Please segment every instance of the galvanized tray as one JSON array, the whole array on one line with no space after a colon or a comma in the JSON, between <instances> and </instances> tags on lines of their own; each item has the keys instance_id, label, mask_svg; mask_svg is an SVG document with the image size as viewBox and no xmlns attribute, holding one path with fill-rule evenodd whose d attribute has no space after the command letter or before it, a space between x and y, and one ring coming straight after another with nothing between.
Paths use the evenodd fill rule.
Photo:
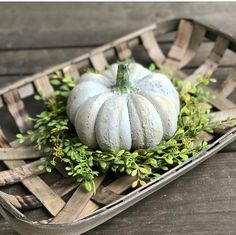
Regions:
<instances>
[{"instance_id":1,"label":"galvanized tray","mask_svg":"<svg viewBox=\"0 0 236 235\"><path fill-rule=\"evenodd\" d=\"M0 184L3 188L0 192L0 212L16 231L25 235L35 235L44 233L48 235L81 234L106 221L195 167L236 139L236 127L227 129L224 133L211 135L204 133L198 138L211 141L207 149L167 172L157 179L142 187L132 190L128 190L133 179L129 176L122 176L104 185L104 177L96 177L97 193L94 197L91 192L85 192L78 183L65 176L63 168L57 168L55 174L60 174L55 182L47 183L47 178L51 177L38 169L39 155L30 146L20 147L16 141L12 141L5 136L10 136L9 129L4 120L13 119L16 126L12 134L18 131L25 133L32 125L28 118L28 99L35 93L41 91L47 96L54 91L49 81L53 73L58 72L79 79L81 69L92 67L102 71L106 65L118 59L122 60L131 57L138 62L145 64L153 62L158 66L163 65L169 68L180 78L194 83L197 74L204 75L210 70L214 71L218 66L226 50L236 51L236 40L229 35L211 27L190 19L177 19L158 24L154 24L125 36L72 60L23 79L9 86L0 89L0 108L1 114L0 126L0 159L7 169L2 168L0 172ZM228 116L236 118L236 104L228 98L233 92L236 86L236 69L230 73L218 89L209 88L210 92L216 95L215 99L211 100L210 104L216 109L218 120L225 120ZM187 75L184 71L184 67L196 56L201 44L205 40L210 40L214 42L214 46L205 61L191 74ZM175 39L167 55L164 54L158 42L158 38L175 32ZM18 184L23 184L29 192L22 196L6 193L4 186ZM43 220L40 218L31 220L26 212L40 207L48 212ZM137 48L143 50L145 54L137 54Z\"/></svg>"}]
</instances>

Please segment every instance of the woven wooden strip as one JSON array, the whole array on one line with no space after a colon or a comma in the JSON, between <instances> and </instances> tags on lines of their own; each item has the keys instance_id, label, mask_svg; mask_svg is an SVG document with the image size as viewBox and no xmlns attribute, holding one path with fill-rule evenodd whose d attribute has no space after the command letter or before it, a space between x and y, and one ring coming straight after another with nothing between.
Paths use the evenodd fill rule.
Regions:
<instances>
[{"instance_id":1,"label":"woven wooden strip","mask_svg":"<svg viewBox=\"0 0 236 235\"><path fill-rule=\"evenodd\" d=\"M230 109L236 107L236 104L231 101L223 96L219 94L213 90L211 88L207 87L207 91L208 91L214 96L211 100L210 98L210 102L212 105L220 110Z\"/></svg>"},{"instance_id":2,"label":"woven wooden strip","mask_svg":"<svg viewBox=\"0 0 236 235\"><path fill-rule=\"evenodd\" d=\"M107 186L108 189L113 192L117 194L121 194L122 193L129 188L130 188L131 184L135 179L136 178L126 175L121 177L120 177ZM99 204L98 206L95 202L94 203L91 199L84 208L80 215L75 219L77 220L81 218L85 217L93 212L99 208Z\"/></svg>"},{"instance_id":3,"label":"woven wooden strip","mask_svg":"<svg viewBox=\"0 0 236 235\"><path fill-rule=\"evenodd\" d=\"M66 205L60 212L50 223L56 224L65 223L70 223L74 221L81 213L84 208L92 196L93 194L93 192L86 192L82 185L80 185L69 200ZM104 178L104 176L100 176L95 178L95 183L97 189L102 182Z\"/></svg>"},{"instance_id":4,"label":"woven wooden strip","mask_svg":"<svg viewBox=\"0 0 236 235\"><path fill-rule=\"evenodd\" d=\"M59 195L54 192L41 178L37 177L31 177L22 181L22 182L38 199L50 213L54 216L56 216L63 207L64 207L65 203L59 196Z\"/></svg>"},{"instance_id":5,"label":"woven wooden strip","mask_svg":"<svg viewBox=\"0 0 236 235\"><path fill-rule=\"evenodd\" d=\"M91 199L97 203L97 204L102 205L108 205L108 204L113 202L121 198L122 196L116 193L115 193L108 188L110 187L105 187L101 185L100 186L97 191L96 193Z\"/></svg>"},{"instance_id":6,"label":"woven wooden strip","mask_svg":"<svg viewBox=\"0 0 236 235\"><path fill-rule=\"evenodd\" d=\"M212 122L221 121L225 121L229 118L230 119L236 119L236 107L231 109L215 112L215 114L214 112L215 116L212 121Z\"/></svg>"},{"instance_id":7,"label":"woven wooden strip","mask_svg":"<svg viewBox=\"0 0 236 235\"><path fill-rule=\"evenodd\" d=\"M73 77L77 83L77 80L78 82L80 76L78 70L75 65L71 65L64 67L63 70L64 75L68 75Z\"/></svg>"},{"instance_id":8,"label":"woven wooden strip","mask_svg":"<svg viewBox=\"0 0 236 235\"><path fill-rule=\"evenodd\" d=\"M27 83L29 84L26 84L18 88L19 96L20 94L21 99L28 97L31 95L32 95L36 92L35 91L34 87L32 83Z\"/></svg>"},{"instance_id":9,"label":"woven wooden strip","mask_svg":"<svg viewBox=\"0 0 236 235\"><path fill-rule=\"evenodd\" d=\"M214 137L214 135L212 135L204 131L201 131L203 132L199 132L201 133L199 134L194 142L194 145L196 145L200 144L203 140L208 141L212 140Z\"/></svg>"},{"instance_id":10,"label":"woven wooden strip","mask_svg":"<svg viewBox=\"0 0 236 235\"><path fill-rule=\"evenodd\" d=\"M37 197L37 198L53 216L57 215L58 212L64 207L65 203L40 177L36 176L33 176L35 177L30 177L23 180L22 181L23 185ZM6 166L10 169L12 169L26 165L25 161L21 160L16 160L18 161L3 161ZM10 147L5 136L1 129L0 130L0 147Z\"/></svg>"},{"instance_id":11,"label":"woven wooden strip","mask_svg":"<svg viewBox=\"0 0 236 235\"><path fill-rule=\"evenodd\" d=\"M29 146L23 146L25 147L11 148L0 148L0 160L18 160L31 159L38 158L44 155L43 154L43 153L34 149L33 147Z\"/></svg>"},{"instance_id":12,"label":"woven wooden strip","mask_svg":"<svg viewBox=\"0 0 236 235\"><path fill-rule=\"evenodd\" d=\"M190 41L192 34L193 30L193 26L191 22L185 20L181 20L179 25L177 33L176 38L168 54L168 57L164 64L164 66L165 66L172 69L173 70L177 69L180 65L184 57Z\"/></svg>"},{"instance_id":13,"label":"woven wooden strip","mask_svg":"<svg viewBox=\"0 0 236 235\"><path fill-rule=\"evenodd\" d=\"M34 161L34 162L20 166L17 167L11 170L7 170L3 171L0 172L0 186L3 186L16 183L21 181L31 176L42 174L44 172L43 170L39 170L38 167L40 163L40 161ZM12 163L14 164L13 160ZM8 165L8 164L9 163L5 164Z\"/></svg>"},{"instance_id":14,"label":"woven wooden strip","mask_svg":"<svg viewBox=\"0 0 236 235\"><path fill-rule=\"evenodd\" d=\"M4 100L7 105L9 111L11 115L14 119L20 131L20 132L24 133L25 132L32 127L32 122L31 122L27 113L23 102L21 99L19 94L17 90L13 90L4 94L3 97Z\"/></svg>"},{"instance_id":15,"label":"woven wooden strip","mask_svg":"<svg viewBox=\"0 0 236 235\"><path fill-rule=\"evenodd\" d=\"M52 185L51 184L51 189L57 194L61 197L65 196L67 194L79 186L80 183L74 180L74 179L70 177L64 178L63 176L63 178Z\"/></svg>"},{"instance_id":16,"label":"woven wooden strip","mask_svg":"<svg viewBox=\"0 0 236 235\"><path fill-rule=\"evenodd\" d=\"M201 76L205 76L207 73L212 72L217 68L220 62L220 61L224 54L229 44L229 41L226 39L220 36L218 36L216 40L215 44L210 54L205 62L199 68L195 70L193 74L191 75L186 79L185 78L185 82L190 81L193 83L196 81L196 77L199 75Z\"/></svg>"},{"instance_id":17,"label":"woven wooden strip","mask_svg":"<svg viewBox=\"0 0 236 235\"><path fill-rule=\"evenodd\" d=\"M8 142L1 128L0 129L0 148L8 148L9 146Z\"/></svg>"},{"instance_id":18,"label":"woven wooden strip","mask_svg":"<svg viewBox=\"0 0 236 235\"><path fill-rule=\"evenodd\" d=\"M152 60L156 65L160 65L164 62L165 58L165 56L162 51L156 40L154 33L152 30L146 32L141 35L141 38L143 45L147 51L149 55Z\"/></svg>"},{"instance_id":19,"label":"woven wooden strip","mask_svg":"<svg viewBox=\"0 0 236 235\"><path fill-rule=\"evenodd\" d=\"M0 95L0 108L4 106L3 100L2 99Z\"/></svg>"},{"instance_id":20,"label":"woven wooden strip","mask_svg":"<svg viewBox=\"0 0 236 235\"><path fill-rule=\"evenodd\" d=\"M45 77L42 77L34 81L34 86L35 84L36 89L40 94L41 92L42 97L46 98L46 97L50 96L53 92L54 90L51 84L50 83L49 78L47 76L43 76Z\"/></svg>"},{"instance_id":21,"label":"woven wooden strip","mask_svg":"<svg viewBox=\"0 0 236 235\"><path fill-rule=\"evenodd\" d=\"M102 205L106 205L119 199L122 197L120 194L130 187L131 182L134 181L134 177L125 176L116 180L106 187L100 185L97 190L96 194L91 197L92 201L89 201L87 205L86 206L87 209L89 205L90 211L91 209L91 205L94 204L93 201L96 202L94 209L100 207L96 204ZM24 195L26 196L12 195L6 194L11 200L9 201L19 209L27 209L41 207L42 203L33 195ZM67 194L77 187L79 186L79 182L74 181L74 179L70 178L63 178L52 185L51 184L51 189L61 197L65 196Z\"/></svg>"},{"instance_id":22,"label":"woven wooden strip","mask_svg":"<svg viewBox=\"0 0 236 235\"><path fill-rule=\"evenodd\" d=\"M7 193L4 193L0 196L2 196L11 203L18 209L29 209L41 207L43 206L41 202L33 195L24 195L24 196L5 194ZM77 187L78 187L79 183L75 181L71 178L62 178L61 180L51 185L51 189L61 197L65 196L67 194Z\"/></svg>"},{"instance_id":23,"label":"woven wooden strip","mask_svg":"<svg viewBox=\"0 0 236 235\"><path fill-rule=\"evenodd\" d=\"M224 97L227 97L235 90L236 86L236 67L235 67L228 77L225 80L222 84L220 88L217 91L217 93Z\"/></svg>"},{"instance_id":24,"label":"woven wooden strip","mask_svg":"<svg viewBox=\"0 0 236 235\"><path fill-rule=\"evenodd\" d=\"M32 195L21 196L17 195L13 195L7 194L3 192L0 192L0 194L3 198L9 202L18 209L25 209L38 208L42 206L42 205L38 199Z\"/></svg>"},{"instance_id":25,"label":"woven wooden strip","mask_svg":"<svg viewBox=\"0 0 236 235\"><path fill-rule=\"evenodd\" d=\"M189 43L188 48L187 48L184 56L181 62L178 67L178 70L186 65L193 59L197 52L203 40L206 33L206 31L205 27L202 26L197 24L194 24L193 31L191 37L191 39Z\"/></svg>"},{"instance_id":26,"label":"woven wooden strip","mask_svg":"<svg viewBox=\"0 0 236 235\"><path fill-rule=\"evenodd\" d=\"M117 54L118 54L118 58L121 60L123 60L131 57L132 53L128 46L126 42L121 42L123 43L118 44L115 46Z\"/></svg>"},{"instance_id":27,"label":"woven wooden strip","mask_svg":"<svg viewBox=\"0 0 236 235\"><path fill-rule=\"evenodd\" d=\"M105 57L103 53L97 52L99 53L93 54L90 56L90 60L94 68L100 71L104 70L106 66L107 64L108 66L108 64Z\"/></svg>"}]
</instances>

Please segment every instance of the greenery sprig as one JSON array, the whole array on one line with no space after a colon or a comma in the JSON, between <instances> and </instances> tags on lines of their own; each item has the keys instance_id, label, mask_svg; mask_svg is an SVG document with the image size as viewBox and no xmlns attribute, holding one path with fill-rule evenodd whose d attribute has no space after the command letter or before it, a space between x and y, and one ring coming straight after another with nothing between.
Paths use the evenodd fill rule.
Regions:
<instances>
[{"instance_id":1,"label":"greenery sprig","mask_svg":"<svg viewBox=\"0 0 236 235\"><path fill-rule=\"evenodd\" d=\"M183 88L183 82L173 76L171 72L165 68L160 68L160 72L166 74L172 81L179 93L181 105L181 109L178 119L178 129L173 137L168 140L162 140L158 146L148 149L140 149L130 152L123 150L116 152L106 152L90 149L85 145L80 142L73 126L70 122L66 114L66 103L70 90L75 86L75 82L73 78L69 76L62 76L58 73L54 74L51 80L51 84L56 88L54 93L49 97L44 100L40 93L35 96L35 100L43 100L45 110L32 119L34 124L34 130L27 131L27 136L36 149L44 152L46 157L42 157L42 163L39 167L49 172L60 162L65 163L65 168L69 176L75 177L77 181L83 182L85 189L89 191L95 190L94 177L105 172L110 171L121 174L127 174L135 177L132 186L144 185L149 181L158 177L164 172L175 166L180 164L196 154L207 146L207 142L203 140L199 144L195 144L196 137L203 131L209 132L213 132L214 125L211 122L213 117L209 106L200 105L209 101L210 95L204 88L210 82L215 82L210 76L202 77L198 77L195 86L188 85L185 93L181 92ZM23 143L25 139L24 135L18 134L19 142ZM153 64L148 68L152 71L157 71L157 68Z\"/></svg>"}]
</instances>

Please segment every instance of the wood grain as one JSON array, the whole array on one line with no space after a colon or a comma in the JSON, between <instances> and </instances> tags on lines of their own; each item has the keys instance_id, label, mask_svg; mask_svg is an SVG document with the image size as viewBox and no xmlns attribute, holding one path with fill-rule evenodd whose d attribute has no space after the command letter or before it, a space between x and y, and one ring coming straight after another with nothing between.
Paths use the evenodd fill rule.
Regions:
<instances>
[{"instance_id":1,"label":"wood grain","mask_svg":"<svg viewBox=\"0 0 236 235\"><path fill-rule=\"evenodd\" d=\"M18 3L5 3L0 5L0 17L1 39L0 48L5 49L34 48L63 47L78 46L99 45L126 34L134 30L142 27L154 22L158 22L180 17L190 17L201 20L207 23L213 24L236 35L236 30L233 20L227 20L231 14L233 17L236 10L236 3L217 3L213 4L203 3L112 3L57 3L56 5L52 3L25 3L22 5ZM12 18L13 14L16 17Z\"/></svg>"}]
</instances>

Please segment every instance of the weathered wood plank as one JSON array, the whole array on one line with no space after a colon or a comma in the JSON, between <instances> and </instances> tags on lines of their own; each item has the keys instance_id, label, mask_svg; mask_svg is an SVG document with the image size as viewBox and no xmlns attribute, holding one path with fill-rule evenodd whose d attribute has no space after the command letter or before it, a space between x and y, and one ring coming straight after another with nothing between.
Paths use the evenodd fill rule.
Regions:
<instances>
[{"instance_id":1,"label":"weathered wood plank","mask_svg":"<svg viewBox=\"0 0 236 235\"><path fill-rule=\"evenodd\" d=\"M34 149L33 147L27 146L23 146L25 147L11 148L0 148L0 160L16 160L31 159L38 158L44 155L43 154L43 153Z\"/></svg>"},{"instance_id":2,"label":"weathered wood plank","mask_svg":"<svg viewBox=\"0 0 236 235\"><path fill-rule=\"evenodd\" d=\"M40 161L35 161L26 165L24 161L21 161L22 164L25 164L21 166L18 166L18 163L20 163L20 160L16 165L15 162L16 161L10 161L12 162L6 161L5 164L10 166L11 168L14 164L17 167L10 169L12 170L1 171L0 174L0 186L3 186L16 183L21 181L31 176L39 175L43 173L45 171L43 170L39 170L38 167L40 163Z\"/></svg>"},{"instance_id":3,"label":"weathered wood plank","mask_svg":"<svg viewBox=\"0 0 236 235\"><path fill-rule=\"evenodd\" d=\"M0 49L12 48L53 47L58 46L63 47L75 45L80 46L102 44L136 29L151 23L179 17L189 17L201 20L208 23L214 24L236 35L236 30L232 21L223 19L227 19L230 15L234 16L236 5L233 3L217 3L213 4L203 3L131 3L60 3L56 4L48 3L37 3L33 4L29 3L24 3L24 7L18 4L1 4L0 9L0 18L1 38ZM11 19L13 14L17 20ZM81 22L76 25L75 22ZM89 25L89 30L83 30L88 28Z\"/></svg>"},{"instance_id":4,"label":"weathered wood plank","mask_svg":"<svg viewBox=\"0 0 236 235\"><path fill-rule=\"evenodd\" d=\"M193 24L190 22L185 20L181 20L177 31L175 40L172 45L168 54L167 60L165 61L164 66L171 68L173 70L177 69L180 65L185 55L187 50L192 36L193 30Z\"/></svg>"},{"instance_id":5,"label":"weathered wood plank","mask_svg":"<svg viewBox=\"0 0 236 235\"><path fill-rule=\"evenodd\" d=\"M74 221L79 216L86 205L90 199L92 197L93 193L92 191L88 192L83 188L83 185L80 185L69 200L65 206L59 213L50 223L56 224L65 223L70 223ZM96 188L101 184L104 178L104 176L100 176L95 178L95 182Z\"/></svg>"},{"instance_id":6,"label":"weathered wood plank","mask_svg":"<svg viewBox=\"0 0 236 235\"><path fill-rule=\"evenodd\" d=\"M34 81L34 86L35 84L36 89L44 98L50 96L53 92L54 90L51 84L50 83L49 78L46 76L44 76Z\"/></svg>"},{"instance_id":7,"label":"weathered wood plank","mask_svg":"<svg viewBox=\"0 0 236 235\"><path fill-rule=\"evenodd\" d=\"M7 106L10 113L14 119L16 124L21 132L23 133L25 132L32 127L32 123L27 112L26 112L24 103L21 99L19 92L17 90L13 90L8 92L3 95L3 98Z\"/></svg>"}]
</instances>

